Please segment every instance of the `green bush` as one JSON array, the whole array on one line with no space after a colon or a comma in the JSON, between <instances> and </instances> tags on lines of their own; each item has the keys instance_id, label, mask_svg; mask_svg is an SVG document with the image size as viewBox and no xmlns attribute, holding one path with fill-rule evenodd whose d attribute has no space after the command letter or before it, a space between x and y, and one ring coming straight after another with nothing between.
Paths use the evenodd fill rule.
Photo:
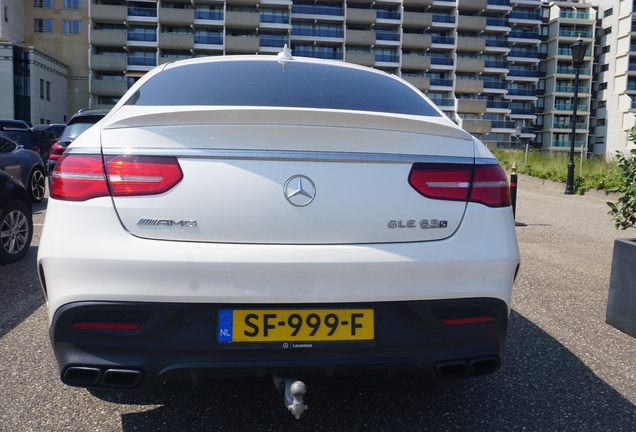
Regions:
<instances>
[{"instance_id":1,"label":"green bush","mask_svg":"<svg viewBox=\"0 0 636 432\"><path fill-rule=\"evenodd\" d=\"M631 155L627 156L617 151L616 159L619 172L622 182L617 186L608 189L613 192L617 192L619 196L616 203L610 202L607 203L611 210L607 213L613 217L615 224L615 228L624 230L636 226L636 150L631 150Z\"/></svg>"}]
</instances>

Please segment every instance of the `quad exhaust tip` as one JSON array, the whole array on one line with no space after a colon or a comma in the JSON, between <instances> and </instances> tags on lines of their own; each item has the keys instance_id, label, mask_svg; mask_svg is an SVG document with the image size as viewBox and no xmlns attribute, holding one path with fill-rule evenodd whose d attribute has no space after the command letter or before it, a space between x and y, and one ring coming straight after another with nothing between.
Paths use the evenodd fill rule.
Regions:
<instances>
[{"instance_id":1,"label":"quad exhaust tip","mask_svg":"<svg viewBox=\"0 0 636 432\"><path fill-rule=\"evenodd\" d=\"M484 357L481 357L469 359L464 359L438 362L435 366L435 369L438 376L444 379L460 378L474 375L478 375L496 372L500 367L500 360L495 356L488 356Z\"/></svg>"},{"instance_id":2,"label":"quad exhaust tip","mask_svg":"<svg viewBox=\"0 0 636 432\"><path fill-rule=\"evenodd\" d=\"M139 384L143 378L143 372L132 369L108 369L104 370L100 368L85 366L72 366L67 368L62 377L62 381L67 384L74 386L89 387L103 386L104 387L124 389L132 388Z\"/></svg>"}]
</instances>

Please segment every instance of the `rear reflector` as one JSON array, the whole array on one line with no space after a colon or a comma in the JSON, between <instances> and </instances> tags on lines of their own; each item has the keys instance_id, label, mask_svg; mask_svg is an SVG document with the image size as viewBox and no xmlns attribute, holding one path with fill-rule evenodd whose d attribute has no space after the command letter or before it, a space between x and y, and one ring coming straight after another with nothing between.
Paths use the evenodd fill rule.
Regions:
<instances>
[{"instance_id":1,"label":"rear reflector","mask_svg":"<svg viewBox=\"0 0 636 432\"><path fill-rule=\"evenodd\" d=\"M107 330L118 330L133 331L138 329L143 325L136 323L111 323L89 322L76 322L71 325L74 328L88 329Z\"/></svg>"},{"instance_id":2,"label":"rear reflector","mask_svg":"<svg viewBox=\"0 0 636 432\"><path fill-rule=\"evenodd\" d=\"M490 322L494 321L495 319L494 317L485 316L481 317L462 318L446 319L440 319L441 324L448 326L458 325L471 324Z\"/></svg>"},{"instance_id":3,"label":"rear reflector","mask_svg":"<svg viewBox=\"0 0 636 432\"><path fill-rule=\"evenodd\" d=\"M130 155L105 157L105 166L100 155L85 155L64 153L57 163L55 169L51 175L51 191L50 196L55 199L74 201L83 201L97 197L110 196L111 192L113 196L132 196L161 194L171 189L181 181L183 175L177 159L173 157L135 156Z\"/></svg>"},{"instance_id":4,"label":"rear reflector","mask_svg":"<svg viewBox=\"0 0 636 432\"><path fill-rule=\"evenodd\" d=\"M417 191L425 197L433 199L476 202L491 207L505 207L510 205L510 196L508 182L504 171L496 164L479 165L465 164L449 164L417 163L413 165L409 177L409 184Z\"/></svg>"}]
</instances>

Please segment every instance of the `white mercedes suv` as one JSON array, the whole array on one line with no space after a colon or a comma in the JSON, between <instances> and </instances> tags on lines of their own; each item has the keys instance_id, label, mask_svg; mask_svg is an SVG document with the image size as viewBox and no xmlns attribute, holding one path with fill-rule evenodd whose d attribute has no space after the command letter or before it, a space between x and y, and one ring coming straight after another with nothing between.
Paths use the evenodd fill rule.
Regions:
<instances>
[{"instance_id":1,"label":"white mercedes suv","mask_svg":"<svg viewBox=\"0 0 636 432\"><path fill-rule=\"evenodd\" d=\"M38 254L39 275L47 301L52 345L63 382L74 386L136 390L159 380L184 377L259 374L416 372L443 379L490 373L499 369L519 255L506 175L483 144L453 123L413 86L384 72L345 63L293 57L287 52L278 56L234 56L192 59L161 65L140 79L102 121L78 137L61 157L52 174L51 194Z\"/></svg>"}]
</instances>

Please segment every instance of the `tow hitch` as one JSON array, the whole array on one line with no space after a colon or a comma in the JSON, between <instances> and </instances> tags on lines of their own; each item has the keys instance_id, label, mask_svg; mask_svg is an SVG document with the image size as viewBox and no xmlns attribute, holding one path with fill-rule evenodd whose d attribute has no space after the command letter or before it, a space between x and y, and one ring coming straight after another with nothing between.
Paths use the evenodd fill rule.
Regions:
<instances>
[{"instance_id":1,"label":"tow hitch","mask_svg":"<svg viewBox=\"0 0 636 432\"><path fill-rule=\"evenodd\" d=\"M308 405L304 405L303 398L307 390L306 386L303 382L294 378L286 377L286 378L275 375L273 377L274 385L285 394L283 395L285 407L294 415L294 417L299 420L303 412L308 409Z\"/></svg>"}]
</instances>

